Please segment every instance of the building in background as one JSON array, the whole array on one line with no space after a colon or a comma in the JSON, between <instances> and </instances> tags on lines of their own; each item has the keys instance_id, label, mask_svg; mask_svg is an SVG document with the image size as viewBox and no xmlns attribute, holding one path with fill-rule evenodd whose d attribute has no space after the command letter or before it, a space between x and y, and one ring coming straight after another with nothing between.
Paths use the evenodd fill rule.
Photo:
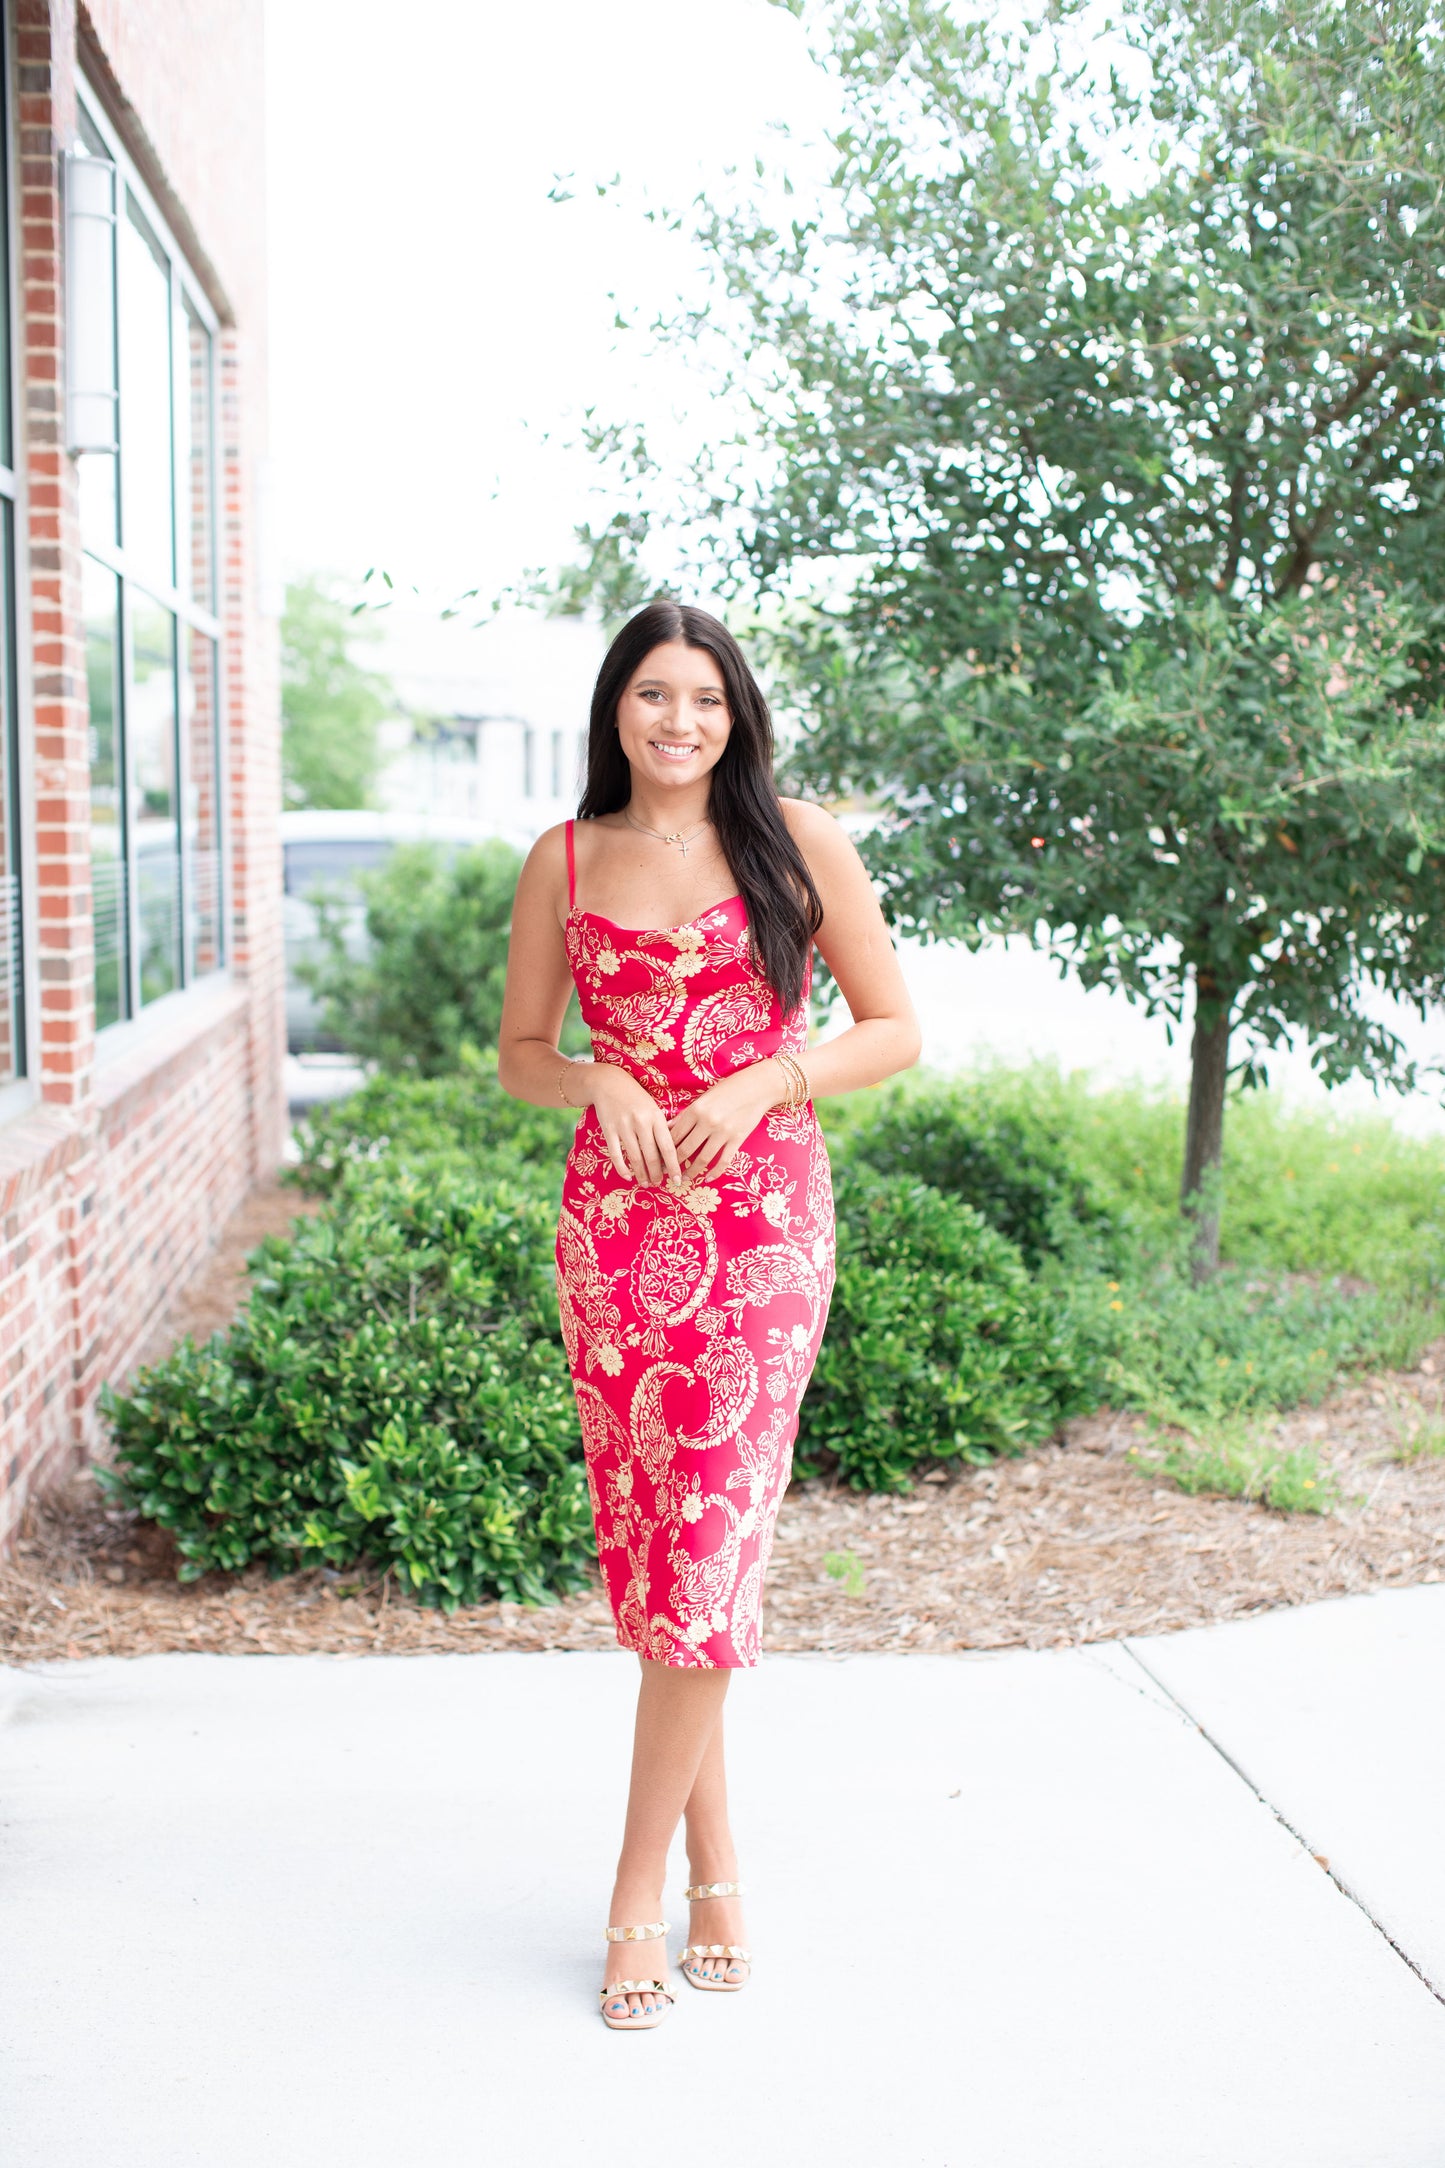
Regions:
<instances>
[{"instance_id":1,"label":"building in background","mask_svg":"<svg viewBox=\"0 0 1445 2168\"><path fill-rule=\"evenodd\" d=\"M550 619L528 612L507 613L478 627L413 608L384 616L385 642L380 658L405 713L381 731L387 762L378 790L379 803L391 814L450 816L483 822L490 832L525 849L545 828L575 813L580 788L592 688L607 641L597 625L575 618Z\"/></svg>"},{"instance_id":2,"label":"building in background","mask_svg":"<svg viewBox=\"0 0 1445 2168\"><path fill-rule=\"evenodd\" d=\"M0 1544L13 1529L28 1490L97 1443L99 1387L126 1374L250 1185L276 1164L282 1143L278 709L274 624L259 610L253 503L266 426L262 0L0 0L4 128L0 375L0 704L3 708L0 970Z\"/></svg>"}]
</instances>

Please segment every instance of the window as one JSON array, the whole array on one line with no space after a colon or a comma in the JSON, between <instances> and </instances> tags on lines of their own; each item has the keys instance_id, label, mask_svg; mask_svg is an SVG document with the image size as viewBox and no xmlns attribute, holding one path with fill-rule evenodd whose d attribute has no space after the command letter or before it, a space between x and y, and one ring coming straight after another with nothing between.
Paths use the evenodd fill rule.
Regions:
<instances>
[{"instance_id":1,"label":"window","mask_svg":"<svg viewBox=\"0 0 1445 2168\"><path fill-rule=\"evenodd\" d=\"M90 803L97 1029L117 1024L219 967L225 961L218 624L215 614L214 323L205 301L99 113L82 99L70 200L71 442L77 462L84 562L84 605L90 714Z\"/></svg>"},{"instance_id":2,"label":"window","mask_svg":"<svg viewBox=\"0 0 1445 2168\"><path fill-rule=\"evenodd\" d=\"M17 528L11 365L12 352L8 117L9 113L8 12L0 6L0 1090L14 1084L26 1074L25 964L20 881L20 827L17 801L19 768L15 552Z\"/></svg>"}]
</instances>

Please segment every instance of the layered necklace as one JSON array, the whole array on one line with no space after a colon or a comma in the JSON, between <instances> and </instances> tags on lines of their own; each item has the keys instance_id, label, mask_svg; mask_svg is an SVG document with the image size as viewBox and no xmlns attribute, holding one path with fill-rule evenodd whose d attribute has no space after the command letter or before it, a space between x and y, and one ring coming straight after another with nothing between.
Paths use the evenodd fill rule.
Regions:
<instances>
[{"instance_id":1,"label":"layered necklace","mask_svg":"<svg viewBox=\"0 0 1445 2168\"><path fill-rule=\"evenodd\" d=\"M636 820L627 809L623 809L623 816L626 822L637 831L679 849L683 858L687 858L689 841L703 829L711 825L707 816L685 828L669 832L659 831Z\"/></svg>"}]
</instances>

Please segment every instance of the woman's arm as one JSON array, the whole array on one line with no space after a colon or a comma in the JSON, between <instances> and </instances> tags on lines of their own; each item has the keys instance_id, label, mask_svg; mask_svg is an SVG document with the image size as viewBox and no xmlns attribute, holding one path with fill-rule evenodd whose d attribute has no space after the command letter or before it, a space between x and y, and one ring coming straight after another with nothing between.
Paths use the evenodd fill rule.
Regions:
<instances>
[{"instance_id":1,"label":"woman's arm","mask_svg":"<svg viewBox=\"0 0 1445 2168\"><path fill-rule=\"evenodd\" d=\"M784 800L788 825L809 866L823 904L824 917L815 941L845 1000L853 1022L841 1035L810 1048L802 1060L814 1096L828 1096L869 1086L916 1064L921 1050L921 1034L894 946L870 879L856 849L838 821L816 805Z\"/></svg>"},{"instance_id":2,"label":"woman's arm","mask_svg":"<svg viewBox=\"0 0 1445 2168\"><path fill-rule=\"evenodd\" d=\"M532 1105L594 1106L612 1164L622 1178L654 1184L681 1177L676 1151L663 1112L636 1079L609 1063L573 1063L557 1045L572 987L564 933L567 890L564 829L557 827L544 833L527 857L514 899L507 977L498 1047L498 1077L504 1091Z\"/></svg>"},{"instance_id":3,"label":"woman's arm","mask_svg":"<svg viewBox=\"0 0 1445 2168\"><path fill-rule=\"evenodd\" d=\"M922 1039L896 954L873 888L857 851L837 821L822 809L802 801L784 800L785 817L816 884L825 913L816 940L854 1019L850 1027L836 1038L808 1049L801 1060L813 1097L843 1093L871 1085L916 1063ZM785 1097L789 1080L771 1057L721 1081L676 1117L671 1126L680 1159L690 1175L723 1172L764 1114Z\"/></svg>"}]
</instances>

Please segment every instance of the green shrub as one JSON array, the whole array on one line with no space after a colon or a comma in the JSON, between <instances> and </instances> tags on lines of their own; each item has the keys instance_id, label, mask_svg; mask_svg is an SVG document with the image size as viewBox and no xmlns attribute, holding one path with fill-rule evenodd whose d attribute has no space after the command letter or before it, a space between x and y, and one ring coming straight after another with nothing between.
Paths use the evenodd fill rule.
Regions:
<instances>
[{"instance_id":1,"label":"green shrub","mask_svg":"<svg viewBox=\"0 0 1445 2168\"><path fill-rule=\"evenodd\" d=\"M1232 1094L1225 1120L1223 1251L1230 1263L1266 1271L1350 1277L1423 1300L1445 1283L1445 1136L1410 1137L1381 1115L1337 1115L1327 1107L1295 1107L1263 1089ZM1015 1070L983 1071L967 1088L1008 1119L1020 1117L1055 1138L1058 1149L1080 1168L1111 1219L1154 1255L1173 1251L1179 1238L1178 1177L1185 1113L1182 1101L1163 1090L1138 1085L1091 1089L1088 1077L1037 1064Z\"/></svg>"},{"instance_id":2,"label":"green shrub","mask_svg":"<svg viewBox=\"0 0 1445 2168\"><path fill-rule=\"evenodd\" d=\"M512 902L522 861L517 852L501 842L490 842L449 855L429 843L398 844L379 868L363 877L367 945L363 955L351 954L346 939L347 912L321 902L318 915L324 955L302 968L302 975L321 999L325 1028L358 1056L396 1073L436 1077L456 1068L463 1045L494 1045L499 1029Z\"/></svg>"},{"instance_id":3,"label":"green shrub","mask_svg":"<svg viewBox=\"0 0 1445 2168\"><path fill-rule=\"evenodd\" d=\"M1047 1110L1018 1095L1007 1101L989 1078L944 1083L927 1079L874 1091L842 1121L828 1121L830 1142L836 1134L839 1159L929 1185L971 1206L993 1228L1018 1246L1030 1268L1049 1256L1078 1253L1082 1242L1109 1256L1118 1250L1121 1230L1089 1168L1048 1117Z\"/></svg>"},{"instance_id":4,"label":"green shrub","mask_svg":"<svg viewBox=\"0 0 1445 2168\"><path fill-rule=\"evenodd\" d=\"M1432 1311L1403 1307L1388 1294L1232 1268L1196 1288L1182 1271L1159 1271L1117 1283L1109 1308L1113 1324L1112 1399L1174 1423L1218 1422L1319 1401L1347 1371L1410 1358L1435 1327Z\"/></svg>"},{"instance_id":5,"label":"green shrub","mask_svg":"<svg viewBox=\"0 0 1445 2168\"><path fill-rule=\"evenodd\" d=\"M199 1348L188 1342L105 1404L117 1445L116 1484L124 1500L175 1535L183 1579L261 1561L277 1572L316 1564L393 1566L421 1600L448 1608L494 1596L534 1602L581 1584L593 1550L574 1399L560 1341L552 1276L555 1211L545 1198L460 1177L443 1184L383 1164L351 1181L342 1203L256 1253L250 1306L229 1334Z\"/></svg>"},{"instance_id":6,"label":"green shrub","mask_svg":"<svg viewBox=\"0 0 1445 2168\"><path fill-rule=\"evenodd\" d=\"M978 1211L921 1183L844 1166L838 1172L839 1268L829 1327L800 1415L800 1468L834 1467L856 1489L902 1491L919 1468L941 1460L984 1461L1041 1442L1065 1417L1094 1403L1099 1369L1064 1306L1049 1300L1028 1273L1017 1247L988 1225Z\"/></svg>"},{"instance_id":7,"label":"green shrub","mask_svg":"<svg viewBox=\"0 0 1445 2168\"><path fill-rule=\"evenodd\" d=\"M300 1156L291 1178L312 1195L331 1196L355 1171L382 1162L427 1165L435 1182L485 1168L557 1195L577 1118L575 1111L531 1107L507 1095L497 1083L495 1055L464 1051L457 1071L435 1079L379 1075L345 1098L314 1110L295 1132Z\"/></svg>"}]
</instances>

